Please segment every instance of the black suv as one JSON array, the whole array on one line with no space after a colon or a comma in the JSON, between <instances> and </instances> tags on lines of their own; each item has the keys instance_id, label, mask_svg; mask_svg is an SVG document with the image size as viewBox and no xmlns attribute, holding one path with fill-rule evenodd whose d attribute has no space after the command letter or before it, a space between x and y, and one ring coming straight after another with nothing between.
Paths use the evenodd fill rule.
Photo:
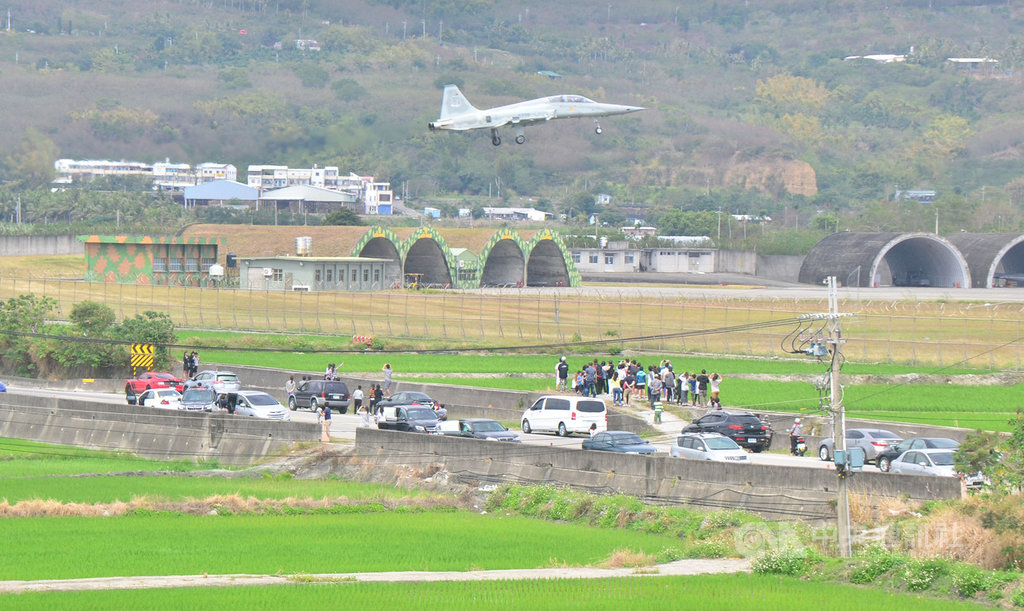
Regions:
<instances>
[{"instance_id":1,"label":"black suv","mask_svg":"<svg viewBox=\"0 0 1024 611\"><path fill-rule=\"evenodd\" d=\"M294 392L288 398L288 408L293 411L300 407L308 406L311 411L315 411L318 406L328 405L333 412L343 414L347 412L350 401L350 395L348 387L344 382L316 379L300 381Z\"/></svg>"},{"instance_id":2,"label":"black suv","mask_svg":"<svg viewBox=\"0 0 1024 611\"><path fill-rule=\"evenodd\" d=\"M713 432L722 434L730 438L742 447L751 449L755 453L768 450L771 444L772 432L770 425L753 414L748 412L739 412L719 410L713 410L683 428L682 433L702 433Z\"/></svg>"}]
</instances>

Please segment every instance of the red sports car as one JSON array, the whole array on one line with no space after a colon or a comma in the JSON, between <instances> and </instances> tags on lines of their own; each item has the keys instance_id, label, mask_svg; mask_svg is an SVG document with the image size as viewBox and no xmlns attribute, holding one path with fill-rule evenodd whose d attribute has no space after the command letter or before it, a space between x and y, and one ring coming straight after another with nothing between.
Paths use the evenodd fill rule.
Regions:
<instances>
[{"instance_id":1,"label":"red sports car","mask_svg":"<svg viewBox=\"0 0 1024 611\"><path fill-rule=\"evenodd\" d=\"M126 395L137 395L148 389L172 388L182 393L184 381L170 373L156 372L145 372L132 379L127 380L125 389Z\"/></svg>"}]
</instances>

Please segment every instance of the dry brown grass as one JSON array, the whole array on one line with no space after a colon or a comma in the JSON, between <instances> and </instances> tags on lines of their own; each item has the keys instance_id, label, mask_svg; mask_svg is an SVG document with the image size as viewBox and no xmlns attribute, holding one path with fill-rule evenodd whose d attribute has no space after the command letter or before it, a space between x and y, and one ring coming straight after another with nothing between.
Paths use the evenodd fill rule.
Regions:
<instances>
[{"instance_id":1,"label":"dry brown grass","mask_svg":"<svg viewBox=\"0 0 1024 611\"><path fill-rule=\"evenodd\" d=\"M636 552L629 550L620 549L613 552L609 557L598 565L602 568L633 568L650 567L656 565L656 556L642 552Z\"/></svg>"},{"instance_id":2,"label":"dry brown grass","mask_svg":"<svg viewBox=\"0 0 1024 611\"><path fill-rule=\"evenodd\" d=\"M263 499L233 495L216 495L200 499L189 499L181 501L156 501L144 498L138 498L128 502L98 503L64 503L53 500L26 500L11 504L5 499L0 500L0 518L57 517L96 517L126 515L139 510L181 513L191 515L205 515L213 513L250 514L277 513L285 509L313 512L339 506L382 505L388 510L400 507L409 507L428 510L440 507L462 508L464 501L437 497L392 499L354 500L343 497L314 499L306 498Z\"/></svg>"},{"instance_id":3,"label":"dry brown grass","mask_svg":"<svg viewBox=\"0 0 1024 611\"><path fill-rule=\"evenodd\" d=\"M850 504L850 519L852 523L866 527L886 522L895 518L908 515L919 505L897 497L886 497L868 496L851 492L849 496Z\"/></svg>"},{"instance_id":4,"label":"dry brown grass","mask_svg":"<svg viewBox=\"0 0 1024 611\"><path fill-rule=\"evenodd\" d=\"M917 558L941 557L970 563L988 569L1005 569L1007 558L1003 551L1009 545L1019 546L1022 542L1020 535L1000 534L983 526L981 519L976 515L965 515L960 509L952 507L942 507L922 521L910 541L909 554Z\"/></svg>"}]
</instances>

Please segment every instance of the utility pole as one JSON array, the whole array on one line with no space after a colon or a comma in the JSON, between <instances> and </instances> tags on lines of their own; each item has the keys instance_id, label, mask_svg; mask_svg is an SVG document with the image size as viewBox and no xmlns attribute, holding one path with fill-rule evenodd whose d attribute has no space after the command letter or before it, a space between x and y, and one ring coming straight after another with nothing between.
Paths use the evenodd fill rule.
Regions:
<instances>
[{"instance_id":1,"label":"utility pole","mask_svg":"<svg viewBox=\"0 0 1024 611\"><path fill-rule=\"evenodd\" d=\"M847 456L845 437L845 414L842 402L842 389L839 379L839 367L842 361L841 352L842 337L839 319L836 276L829 276L826 280L829 292L828 298L829 308L829 339L831 359L829 368L830 386L830 408L833 419L833 431L836 451L842 451L842 456ZM848 476L850 472L849 466L841 467L837 465L839 476L837 507L837 522L839 553L841 557L851 557L852 553L849 508Z\"/></svg>"}]
</instances>

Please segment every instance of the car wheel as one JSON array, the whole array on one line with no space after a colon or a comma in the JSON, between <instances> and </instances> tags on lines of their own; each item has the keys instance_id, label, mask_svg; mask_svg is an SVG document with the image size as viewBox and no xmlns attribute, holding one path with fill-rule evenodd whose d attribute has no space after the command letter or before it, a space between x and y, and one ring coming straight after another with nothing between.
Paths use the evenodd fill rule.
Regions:
<instances>
[{"instance_id":1,"label":"car wheel","mask_svg":"<svg viewBox=\"0 0 1024 611\"><path fill-rule=\"evenodd\" d=\"M339 410L338 410L340 414L346 414L348 410L347 406L342 406L344 407L339 407Z\"/></svg>"},{"instance_id":2,"label":"car wheel","mask_svg":"<svg viewBox=\"0 0 1024 611\"><path fill-rule=\"evenodd\" d=\"M137 396L132 390L130 386L126 386L125 391L126 398L126 402L130 405L137 405Z\"/></svg>"},{"instance_id":3,"label":"car wheel","mask_svg":"<svg viewBox=\"0 0 1024 611\"><path fill-rule=\"evenodd\" d=\"M318 405L317 401L314 398L312 401L311 399L310 409L312 412L316 412Z\"/></svg>"},{"instance_id":4,"label":"car wheel","mask_svg":"<svg viewBox=\"0 0 1024 611\"><path fill-rule=\"evenodd\" d=\"M295 411L297 409L297 405L294 396L290 396L288 399L288 407L291 411Z\"/></svg>"},{"instance_id":5,"label":"car wheel","mask_svg":"<svg viewBox=\"0 0 1024 611\"><path fill-rule=\"evenodd\" d=\"M559 436L566 437L569 435L569 434L564 424L565 423L559 423L557 432Z\"/></svg>"},{"instance_id":6,"label":"car wheel","mask_svg":"<svg viewBox=\"0 0 1024 611\"><path fill-rule=\"evenodd\" d=\"M532 433L532 428L528 420L524 419L522 422L522 429L523 433L528 434Z\"/></svg>"},{"instance_id":7,"label":"car wheel","mask_svg":"<svg viewBox=\"0 0 1024 611\"><path fill-rule=\"evenodd\" d=\"M877 464L880 471L885 472L889 472L891 467L891 462L889 458L885 457L878 458Z\"/></svg>"},{"instance_id":8,"label":"car wheel","mask_svg":"<svg viewBox=\"0 0 1024 611\"><path fill-rule=\"evenodd\" d=\"M750 448L753 453L760 453L765 449L761 446L754 446Z\"/></svg>"},{"instance_id":9,"label":"car wheel","mask_svg":"<svg viewBox=\"0 0 1024 611\"><path fill-rule=\"evenodd\" d=\"M818 454L821 461L828 461L830 458L830 454L829 450L827 446L823 445L819 447Z\"/></svg>"}]
</instances>

